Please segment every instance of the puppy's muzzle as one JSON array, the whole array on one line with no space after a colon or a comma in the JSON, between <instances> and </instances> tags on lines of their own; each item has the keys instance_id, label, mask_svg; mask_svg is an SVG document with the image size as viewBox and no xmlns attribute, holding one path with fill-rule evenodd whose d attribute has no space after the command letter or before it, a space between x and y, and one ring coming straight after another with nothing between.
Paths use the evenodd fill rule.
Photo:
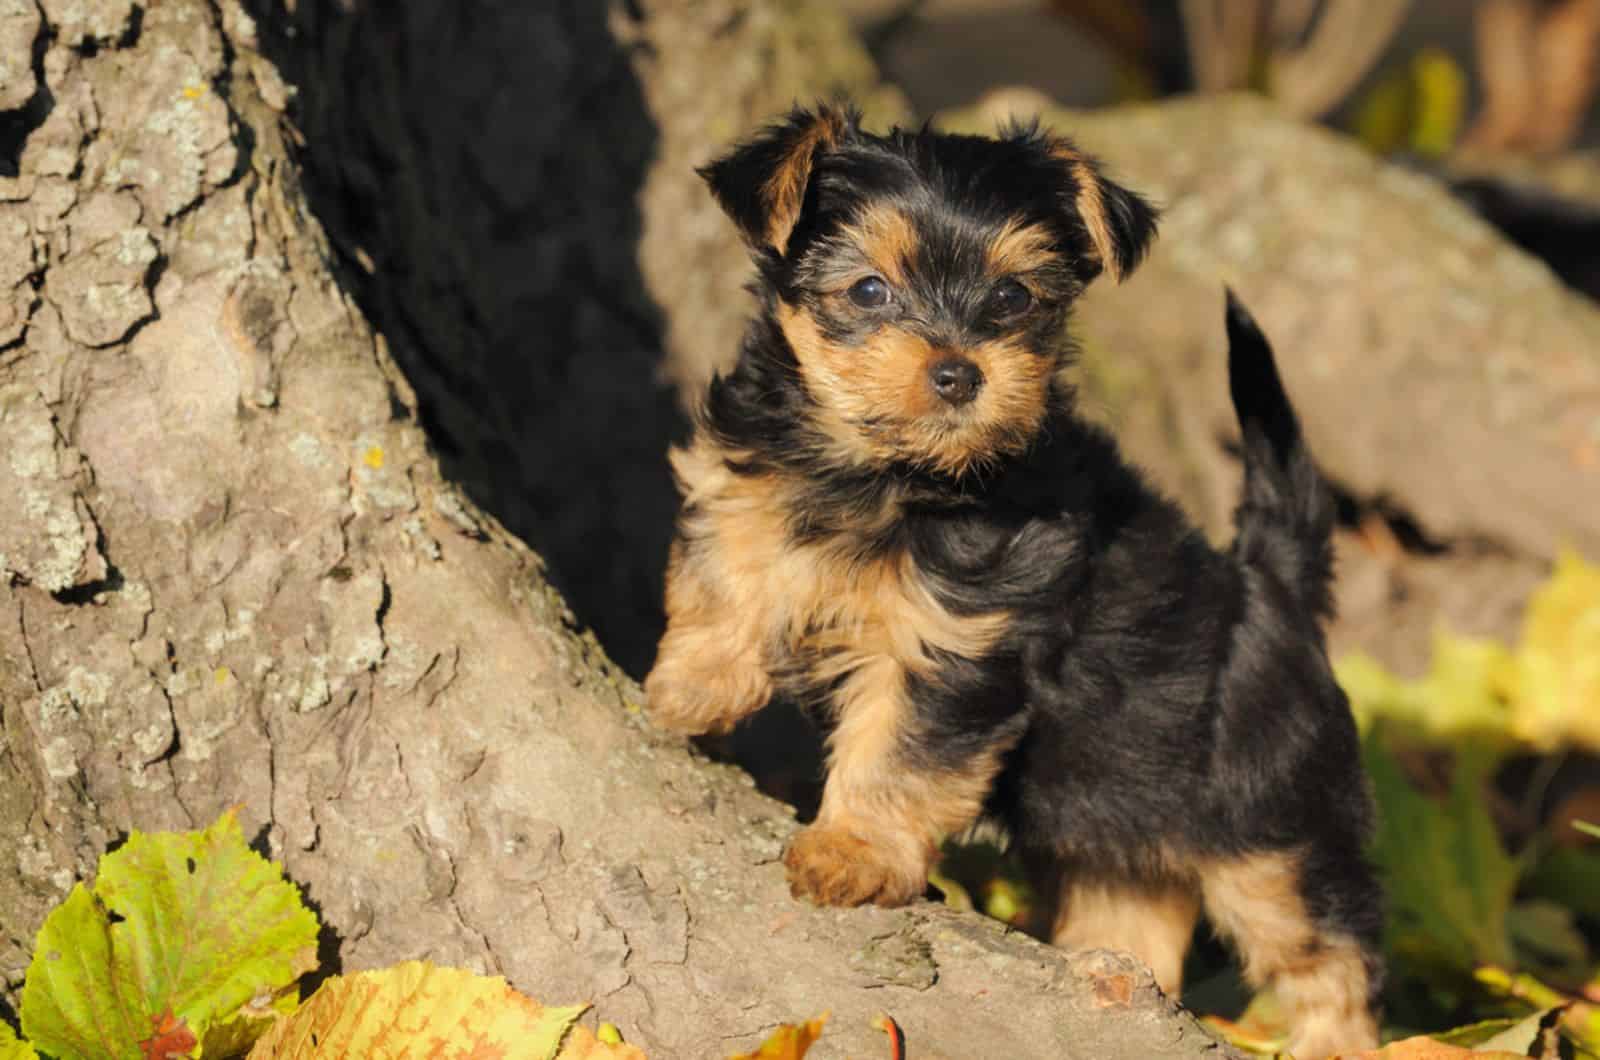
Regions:
<instances>
[{"instance_id":1,"label":"puppy's muzzle","mask_svg":"<svg viewBox=\"0 0 1600 1060\"><path fill-rule=\"evenodd\" d=\"M929 382L936 394L949 405L957 407L970 403L976 396L984 383L984 376L976 364L964 358L954 357L940 360L929 368Z\"/></svg>"}]
</instances>

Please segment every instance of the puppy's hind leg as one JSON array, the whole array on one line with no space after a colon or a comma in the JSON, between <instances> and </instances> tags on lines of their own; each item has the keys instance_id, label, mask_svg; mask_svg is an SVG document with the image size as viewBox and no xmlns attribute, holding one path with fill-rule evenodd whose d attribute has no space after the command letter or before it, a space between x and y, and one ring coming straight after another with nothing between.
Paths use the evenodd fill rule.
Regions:
<instances>
[{"instance_id":1,"label":"puppy's hind leg","mask_svg":"<svg viewBox=\"0 0 1600 1060\"><path fill-rule=\"evenodd\" d=\"M1181 994L1183 967L1199 912L1200 897L1193 885L1176 882L1152 883L1081 878L1068 874L1059 889L1059 902L1052 927L1051 942L1064 949L1104 948L1129 952L1149 965L1162 991L1176 1000Z\"/></svg>"},{"instance_id":2,"label":"puppy's hind leg","mask_svg":"<svg viewBox=\"0 0 1600 1060\"><path fill-rule=\"evenodd\" d=\"M1301 853L1275 850L1214 862L1201 870L1205 910L1219 933L1235 941L1247 979L1254 987L1271 986L1290 1016L1290 1052L1299 1060L1317 1060L1340 1053L1377 1047L1377 1029L1373 1008L1382 968L1373 943L1380 892L1367 866L1355 852L1312 870Z\"/></svg>"}]
</instances>

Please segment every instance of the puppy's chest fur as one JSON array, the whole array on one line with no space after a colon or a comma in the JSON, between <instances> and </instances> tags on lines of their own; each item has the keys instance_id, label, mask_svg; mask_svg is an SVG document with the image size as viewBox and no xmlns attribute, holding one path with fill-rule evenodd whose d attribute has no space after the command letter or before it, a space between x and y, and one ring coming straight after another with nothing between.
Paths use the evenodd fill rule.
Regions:
<instances>
[{"instance_id":1,"label":"puppy's chest fur","mask_svg":"<svg viewBox=\"0 0 1600 1060\"><path fill-rule=\"evenodd\" d=\"M877 755L892 744L920 768L951 769L978 746L1009 747L1029 728L1058 751L1033 750L1011 762L1023 772L1047 774L1054 793L1068 770L1085 792L1105 780L1108 766L1092 752L1100 730L1150 722L1174 738L1152 740L1147 757L1187 758L1200 753L1193 727L1204 712L1221 600L1232 592L1217 576L1219 559L1173 506L1148 489L1103 434L1060 412L1049 436L973 499L922 492L912 485L833 518L818 502L818 482L751 461L705 438L673 457L686 502L675 562L686 575L674 584L720 586L729 637L761 646L762 664L781 692L822 709L836 726L835 745Z\"/></svg>"},{"instance_id":2,"label":"puppy's chest fur","mask_svg":"<svg viewBox=\"0 0 1600 1060\"><path fill-rule=\"evenodd\" d=\"M995 601L981 602L961 584L959 566L918 529L924 521L892 498L882 498L869 520L853 520L850 530L807 529L801 506L810 503L806 487L780 473L733 471L719 448L703 444L675 455L674 466L685 488L686 504L678 563L695 570L709 583L725 586L729 606L766 647L766 663L785 690L810 698L826 692L840 709L875 685L881 694L902 693L907 683L941 682L940 670L954 660L979 660L1000 649L1011 626L1012 610Z\"/></svg>"}]
</instances>

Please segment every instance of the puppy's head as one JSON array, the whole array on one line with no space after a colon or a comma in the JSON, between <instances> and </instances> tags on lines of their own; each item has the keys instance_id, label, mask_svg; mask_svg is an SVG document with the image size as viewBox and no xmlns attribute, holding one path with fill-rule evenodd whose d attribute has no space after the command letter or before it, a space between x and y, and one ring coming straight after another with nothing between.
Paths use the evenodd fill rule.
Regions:
<instances>
[{"instance_id":1,"label":"puppy's head","mask_svg":"<svg viewBox=\"0 0 1600 1060\"><path fill-rule=\"evenodd\" d=\"M830 458L850 465L903 463L956 476L1024 450L1044 421L1053 378L1068 357L1063 331L1069 307L1090 281L1103 272L1120 280L1137 266L1154 235L1156 213L1142 198L1108 180L1071 142L1025 126L1005 130L998 139L896 130L883 137L863 132L853 112L821 106L801 111L701 171L719 202L744 233L760 269L762 293L792 352Z\"/></svg>"}]
</instances>

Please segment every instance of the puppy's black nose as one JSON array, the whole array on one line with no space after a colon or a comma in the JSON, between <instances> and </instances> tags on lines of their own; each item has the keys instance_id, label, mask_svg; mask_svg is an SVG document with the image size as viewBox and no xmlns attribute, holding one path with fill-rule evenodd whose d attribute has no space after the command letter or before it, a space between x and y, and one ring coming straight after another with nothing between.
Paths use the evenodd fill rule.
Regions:
<instances>
[{"instance_id":1,"label":"puppy's black nose","mask_svg":"<svg viewBox=\"0 0 1600 1060\"><path fill-rule=\"evenodd\" d=\"M974 363L963 358L948 358L936 362L929 370L929 378L935 392L946 402L954 406L960 406L973 401L984 381L983 374Z\"/></svg>"}]
</instances>

